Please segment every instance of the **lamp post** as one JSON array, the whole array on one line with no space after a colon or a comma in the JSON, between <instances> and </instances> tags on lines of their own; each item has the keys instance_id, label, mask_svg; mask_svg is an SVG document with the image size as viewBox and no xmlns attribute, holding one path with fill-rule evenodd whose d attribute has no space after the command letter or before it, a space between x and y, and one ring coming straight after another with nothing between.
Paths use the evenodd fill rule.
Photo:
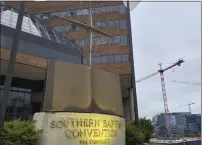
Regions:
<instances>
[{"instance_id":1,"label":"lamp post","mask_svg":"<svg viewBox=\"0 0 202 145\"><path fill-rule=\"evenodd\" d=\"M12 47L10 51L10 57L8 62L8 66L6 75L4 87L3 91L3 95L0 99L0 127L3 127L4 122L6 113L6 110L8 102L12 80L12 78L14 71L15 64L17 51L18 51L18 46L19 38L21 30L22 24L24 13L24 6L25 2L23 1L21 1L20 6L20 8L17 21L16 27L13 39Z\"/></svg>"}]
</instances>

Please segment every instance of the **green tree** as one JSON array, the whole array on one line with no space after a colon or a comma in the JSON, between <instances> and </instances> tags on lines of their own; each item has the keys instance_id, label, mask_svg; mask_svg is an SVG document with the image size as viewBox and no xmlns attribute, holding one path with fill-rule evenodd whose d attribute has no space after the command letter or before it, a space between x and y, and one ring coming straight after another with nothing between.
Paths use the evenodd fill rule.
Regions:
<instances>
[{"instance_id":1,"label":"green tree","mask_svg":"<svg viewBox=\"0 0 202 145\"><path fill-rule=\"evenodd\" d=\"M139 126L138 127L141 132L145 135L145 142L147 142L148 143L151 138L153 133L154 133L154 128L153 124L151 120L146 118L145 116L144 118L140 118L139 121ZM136 125L134 123L133 121L133 125Z\"/></svg>"}]
</instances>

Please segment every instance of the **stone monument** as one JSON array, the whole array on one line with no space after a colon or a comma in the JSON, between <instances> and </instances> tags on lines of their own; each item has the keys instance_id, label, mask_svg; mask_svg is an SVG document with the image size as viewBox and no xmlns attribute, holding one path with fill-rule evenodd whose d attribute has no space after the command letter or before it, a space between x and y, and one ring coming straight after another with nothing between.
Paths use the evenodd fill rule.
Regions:
<instances>
[{"instance_id":1,"label":"stone monument","mask_svg":"<svg viewBox=\"0 0 202 145\"><path fill-rule=\"evenodd\" d=\"M118 76L97 68L90 68L86 66L57 61L50 61L48 64L44 99L43 102L43 112L34 114L34 120L37 120L36 125L37 129L43 129L43 134L39 145L111 145L125 145L125 121L123 117L123 110L121 92L119 78Z\"/></svg>"}]
</instances>

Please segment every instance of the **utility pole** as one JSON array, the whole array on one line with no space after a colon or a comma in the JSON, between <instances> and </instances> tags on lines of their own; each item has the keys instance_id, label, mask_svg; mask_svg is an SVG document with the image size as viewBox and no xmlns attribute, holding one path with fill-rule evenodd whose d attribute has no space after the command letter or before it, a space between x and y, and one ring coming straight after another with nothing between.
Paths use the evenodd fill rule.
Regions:
<instances>
[{"instance_id":1,"label":"utility pole","mask_svg":"<svg viewBox=\"0 0 202 145\"><path fill-rule=\"evenodd\" d=\"M6 113L6 110L8 102L12 80L12 78L14 71L15 64L17 51L18 51L18 46L19 38L21 30L22 24L24 13L24 6L25 2L23 1L21 1L20 6L20 8L17 21L15 32L13 39L12 48L10 51L10 57L8 63L8 67L6 75L4 87L3 91L3 95L0 99L0 127L3 127Z\"/></svg>"}]
</instances>

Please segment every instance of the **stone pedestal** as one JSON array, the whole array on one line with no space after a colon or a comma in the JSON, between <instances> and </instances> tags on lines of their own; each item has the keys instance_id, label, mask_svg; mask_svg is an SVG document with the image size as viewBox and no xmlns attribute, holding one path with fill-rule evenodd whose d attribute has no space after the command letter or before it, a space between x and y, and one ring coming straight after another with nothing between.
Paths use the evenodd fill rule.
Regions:
<instances>
[{"instance_id":1,"label":"stone pedestal","mask_svg":"<svg viewBox=\"0 0 202 145\"><path fill-rule=\"evenodd\" d=\"M60 112L43 112L34 114L34 120L36 120L36 129L43 129L43 133L39 145L125 145L125 120L122 118L117 116L100 114L90 113L80 113Z\"/></svg>"}]
</instances>

